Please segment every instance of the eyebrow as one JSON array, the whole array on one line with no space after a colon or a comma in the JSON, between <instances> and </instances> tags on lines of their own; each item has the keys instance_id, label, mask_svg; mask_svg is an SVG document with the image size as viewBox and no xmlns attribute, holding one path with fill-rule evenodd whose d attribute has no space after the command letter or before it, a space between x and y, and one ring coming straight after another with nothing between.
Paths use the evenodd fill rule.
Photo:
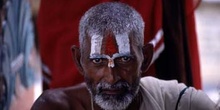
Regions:
<instances>
[{"instance_id":1,"label":"eyebrow","mask_svg":"<svg viewBox=\"0 0 220 110\"><path fill-rule=\"evenodd\" d=\"M129 53L116 53L112 55L114 56L110 57L109 55L101 54L94 54L90 55L89 59L90 57L90 59L103 58L108 59L112 58L113 59L125 56L130 57L135 57Z\"/></svg>"},{"instance_id":2,"label":"eyebrow","mask_svg":"<svg viewBox=\"0 0 220 110\"><path fill-rule=\"evenodd\" d=\"M107 55L101 54L94 54L90 55L89 59L90 57L90 59L101 58L106 58L107 60Z\"/></svg>"},{"instance_id":3,"label":"eyebrow","mask_svg":"<svg viewBox=\"0 0 220 110\"><path fill-rule=\"evenodd\" d=\"M114 54L113 54L112 58L117 58L125 56L129 57L133 57L134 56L129 53L116 53Z\"/></svg>"}]
</instances>

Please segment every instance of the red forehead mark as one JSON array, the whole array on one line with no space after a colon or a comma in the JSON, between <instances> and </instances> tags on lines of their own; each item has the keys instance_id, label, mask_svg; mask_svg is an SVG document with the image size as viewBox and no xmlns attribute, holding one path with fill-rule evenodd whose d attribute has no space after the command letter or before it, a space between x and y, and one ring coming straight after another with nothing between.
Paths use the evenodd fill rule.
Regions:
<instances>
[{"instance_id":1,"label":"red forehead mark","mask_svg":"<svg viewBox=\"0 0 220 110\"><path fill-rule=\"evenodd\" d=\"M111 55L117 53L118 53L118 47L116 41L114 37L110 35L108 35L106 39L106 47L105 45L106 49L105 47L105 53L109 55Z\"/></svg>"}]
</instances>

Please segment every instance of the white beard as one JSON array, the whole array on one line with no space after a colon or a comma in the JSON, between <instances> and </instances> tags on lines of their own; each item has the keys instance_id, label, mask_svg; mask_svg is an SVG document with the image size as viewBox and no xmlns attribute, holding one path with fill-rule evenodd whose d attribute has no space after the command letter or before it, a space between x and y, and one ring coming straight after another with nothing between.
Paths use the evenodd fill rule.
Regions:
<instances>
[{"instance_id":1,"label":"white beard","mask_svg":"<svg viewBox=\"0 0 220 110\"><path fill-rule=\"evenodd\" d=\"M126 92L125 94L119 95L114 95L100 94L96 94L94 97L94 101L102 108L106 110L125 110L129 105L135 97L137 94L139 90L139 85L136 90L131 93Z\"/></svg>"},{"instance_id":2,"label":"white beard","mask_svg":"<svg viewBox=\"0 0 220 110\"><path fill-rule=\"evenodd\" d=\"M134 96L128 94L121 99L123 100L118 100L113 96L109 96L109 99L107 100L103 98L104 97L100 95L96 95L94 98L94 101L102 108L106 110L123 110L127 108L128 106L132 101L134 97Z\"/></svg>"},{"instance_id":3,"label":"white beard","mask_svg":"<svg viewBox=\"0 0 220 110\"><path fill-rule=\"evenodd\" d=\"M140 87L139 86L139 79L137 79L137 83L136 81L134 84L129 86L128 83L120 83L116 84L113 86L107 83L103 83L103 82L98 84L95 88L94 90L90 84L86 79L88 89L92 97L96 104L98 104L102 109L107 110L124 110L130 105L133 100L137 95ZM126 91L124 93L115 95L108 95L110 94L101 93L100 89L111 89L112 87L115 88L120 88L125 89L126 87Z\"/></svg>"}]
</instances>

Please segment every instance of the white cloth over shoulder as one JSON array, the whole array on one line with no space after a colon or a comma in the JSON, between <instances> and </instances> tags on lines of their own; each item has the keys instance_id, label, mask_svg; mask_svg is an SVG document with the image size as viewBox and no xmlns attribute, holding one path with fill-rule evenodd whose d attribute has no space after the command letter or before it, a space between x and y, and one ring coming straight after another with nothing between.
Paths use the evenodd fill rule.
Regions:
<instances>
[{"instance_id":1,"label":"white cloth over shoulder","mask_svg":"<svg viewBox=\"0 0 220 110\"><path fill-rule=\"evenodd\" d=\"M166 80L161 80L151 77L145 77L141 79L140 84L140 89L143 97L143 101L141 105L140 110L175 110L178 100L180 92L186 87L183 83L179 83L175 80L165 81ZM200 90L197 90L192 87L188 87L182 96L180 100L178 105L177 110L220 110L215 103L211 100L209 98L205 93Z\"/></svg>"}]
</instances>

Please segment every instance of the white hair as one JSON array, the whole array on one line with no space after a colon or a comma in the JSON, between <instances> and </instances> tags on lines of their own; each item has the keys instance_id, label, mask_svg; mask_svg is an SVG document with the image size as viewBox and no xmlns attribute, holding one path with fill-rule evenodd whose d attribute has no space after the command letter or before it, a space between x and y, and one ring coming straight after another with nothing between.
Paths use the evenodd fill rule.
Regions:
<instances>
[{"instance_id":1,"label":"white hair","mask_svg":"<svg viewBox=\"0 0 220 110\"><path fill-rule=\"evenodd\" d=\"M105 2L107 3L102 3L91 8L81 17L79 28L79 41L81 49L82 49L83 45L85 45L84 41L87 36L99 35L104 37L104 36L110 32L115 35L123 34L125 33L129 35L132 33L132 35L134 38L135 43L141 46L143 46L144 42L144 22L142 18L138 12L136 10L129 6L123 3L117 2Z\"/></svg>"}]
</instances>

